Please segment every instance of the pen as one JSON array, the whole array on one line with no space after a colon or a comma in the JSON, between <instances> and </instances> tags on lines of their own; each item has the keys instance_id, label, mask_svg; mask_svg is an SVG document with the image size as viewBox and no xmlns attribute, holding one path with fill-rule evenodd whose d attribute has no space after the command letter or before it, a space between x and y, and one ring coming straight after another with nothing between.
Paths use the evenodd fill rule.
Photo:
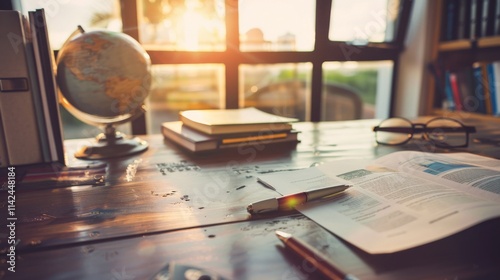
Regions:
<instances>
[{"instance_id":1,"label":"pen","mask_svg":"<svg viewBox=\"0 0 500 280\"><path fill-rule=\"evenodd\" d=\"M308 244L297 238L292 236L291 234L280 231L276 231L275 233L280 240L289 248L297 254L302 257L321 272L325 276L329 279L333 280L337 280L341 279L346 280L358 280L354 275L347 274L340 269L333 262L329 260L319 251L314 248Z\"/></svg>"},{"instance_id":2,"label":"pen","mask_svg":"<svg viewBox=\"0 0 500 280\"><path fill-rule=\"evenodd\" d=\"M326 197L332 195L336 194L345 190L351 186L349 185L338 185L298 193L287 195L280 197L267 199L253 203L247 206L247 211L252 214L255 214L268 212L282 210L289 210L294 208L298 205L300 205L310 201Z\"/></svg>"}]
</instances>

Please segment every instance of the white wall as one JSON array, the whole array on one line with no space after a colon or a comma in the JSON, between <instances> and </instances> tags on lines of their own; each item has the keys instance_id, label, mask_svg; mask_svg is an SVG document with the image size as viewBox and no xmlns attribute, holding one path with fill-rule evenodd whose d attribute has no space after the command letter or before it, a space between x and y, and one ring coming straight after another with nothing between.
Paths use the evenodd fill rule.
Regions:
<instances>
[{"instance_id":1,"label":"white wall","mask_svg":"<svg viewBox=\"0 0 500 280\"><path fill-rule=\"evenodd\" d=\"M405 45L405 49L400 59L399 70L397 76L397 82L395 94L396 98L395 102L394 115L409 118L413 118L420 115L424 112L427 87L426 65L430 62L431 41L434 31L437 26L432 21L433 17L432 12L435 6L434 0L414 0L412 13L408 29Z\"/></svg>"}]
</instances>

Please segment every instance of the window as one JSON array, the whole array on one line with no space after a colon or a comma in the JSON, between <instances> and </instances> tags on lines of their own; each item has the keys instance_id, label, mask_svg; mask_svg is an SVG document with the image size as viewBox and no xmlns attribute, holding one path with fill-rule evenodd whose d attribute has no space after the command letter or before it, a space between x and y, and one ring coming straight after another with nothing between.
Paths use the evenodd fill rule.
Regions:
<instances>
[{"instance_id":1,"label":"window","mask_svg":"<svg viewBox=\"0 0 500 280\"><path fill-rule=\"evenodd\" d=\"M387 117L391 110L391 92L394 87L395 75L409 17L412 0L335 0L329 1L287 0L136 0L48 1L38 2L22 0L22 11L45 7L52 46L56 51L79 24L86 29L104 28L122 31L137 39L149 53L152 60L153 85L147 101L147 114L133 122L131 131L137 134L159 132L161 122L175 120L179 111L186 109L256 107L279 114L312 121L358 118ZM361 102L361 112L352 116L337 112L337 91L353 92ZM64 123L70 124L69 116L65 115ZM65 135L70 138L90 135Z\"/></svg>"}]
</instances>

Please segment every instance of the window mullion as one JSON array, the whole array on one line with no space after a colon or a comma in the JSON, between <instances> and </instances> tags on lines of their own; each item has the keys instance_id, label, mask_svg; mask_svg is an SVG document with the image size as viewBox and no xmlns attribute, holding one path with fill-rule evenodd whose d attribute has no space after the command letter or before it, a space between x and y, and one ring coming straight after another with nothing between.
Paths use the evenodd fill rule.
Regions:
<instances>
[{"instance_id":1,"label":"window mullion","mask_svg":"<svg viewBox=\"0 0 500 280\"><path fill-rule=\"evenodd\" d=\"M238 108L239 104L239 78L238 67L241 62L241 55L239 45L239 18L238 16L239 8L237 0L225 0L226 8L226 47L224 63L225 63L225 87L226 91L225 96L225 108L231 109L232 108Z\"/></svg>"},{"instance_id":2,"label":"window mullion","mask_svg":"<svg viewBox=\"0 0 500 280\"><path fill-rule=\"evenodd\" d=\"M127 34L139 42L138 16L138 9L136 0L120 0L121 13L122 19L123 33ZM142 114L131 121L131 128L132 134L147 134L146 123L146 118L144 114Z\"/></svg>"},{"instance_id":3,"label":"window mullion","mask_svg":"<svg viewBox=\"0 0 500 280\"><path fill-rule=\"evenodd\" d=\"M312 61L313 65L312 74L311 95L310 112L309 111L310 121L316 122L321 120L321 99L323 84L323 75L322 66L324 61L325 61L322 55L328 52L328 37L331 5L331 1L318 1L316 3L315 37L315 46L313 52L313 57Z\"/></svg>"}]
</instances>

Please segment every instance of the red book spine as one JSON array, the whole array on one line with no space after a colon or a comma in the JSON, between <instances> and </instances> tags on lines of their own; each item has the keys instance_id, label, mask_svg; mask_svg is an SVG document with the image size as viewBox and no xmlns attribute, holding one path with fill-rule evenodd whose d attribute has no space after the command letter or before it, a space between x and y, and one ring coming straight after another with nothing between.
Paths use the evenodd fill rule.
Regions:
<instances>
[{"instance_id":1,"label":"red book spine","mask_svg":"<svg viewBox=\"0 0 500 280\"><path fill-rule=\"evenodd\" d=\"M461 96L458 85L457 80L456 74L454 73L450 73L449 77L453 95L453 98L455 102L455 107L457 111L462 111L463 106L462 105Z\"/></svg>"}]
</instances>

